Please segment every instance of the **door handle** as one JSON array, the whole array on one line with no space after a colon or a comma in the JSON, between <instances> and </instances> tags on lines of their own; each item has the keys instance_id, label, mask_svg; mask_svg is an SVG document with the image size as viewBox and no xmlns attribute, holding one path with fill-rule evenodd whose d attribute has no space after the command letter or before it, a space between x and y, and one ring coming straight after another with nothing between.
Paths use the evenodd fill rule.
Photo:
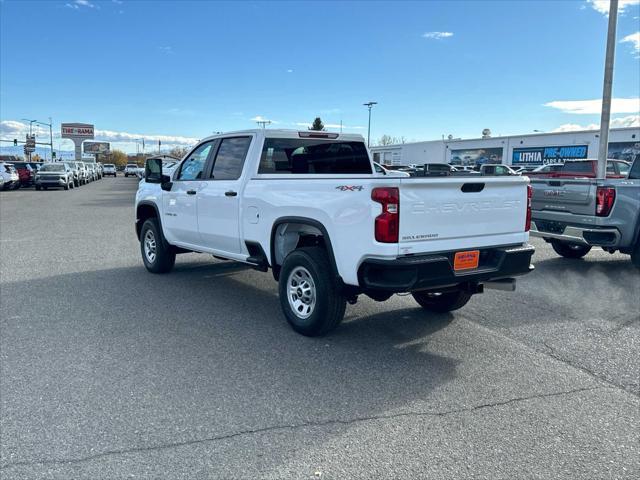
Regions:
<instances>
[{"instance_id":1,"label":"door handle","mask_svg":"<svg viewBox=\"0 0 640 480\"><path fill-rule=\"evenodd\" d=\"M225 191L225 196L232 197L233 197L237 196L237 192L233 191L227 191L226 193Z\"/></svg>"},{"instance_id":2,"label":"door handle","mask_svg":"<svg viewBox=\"0 0 640 480\"><path fill-rule=\"evenodd\" d=\"M185 192L189 195L195 195L197 192L194 190L188 190Z\"/></svg>"}]
</instances>

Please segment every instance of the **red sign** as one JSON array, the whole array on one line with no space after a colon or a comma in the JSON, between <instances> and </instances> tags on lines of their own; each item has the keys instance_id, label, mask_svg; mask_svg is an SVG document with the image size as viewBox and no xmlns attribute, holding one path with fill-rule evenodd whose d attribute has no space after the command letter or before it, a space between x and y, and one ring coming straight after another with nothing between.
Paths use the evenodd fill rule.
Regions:
<instances>
[{"instance_id":1,"label":"red sign","mask_svg":"<svg viewBox=\"0 0 640 480\"><path fill-rule=\"evenodd\" d=\"M77 137L94 139L94 126L90 124L72 123L62 123L61 128L62 138L77 138Z\"/></svg>"}]
</instances>

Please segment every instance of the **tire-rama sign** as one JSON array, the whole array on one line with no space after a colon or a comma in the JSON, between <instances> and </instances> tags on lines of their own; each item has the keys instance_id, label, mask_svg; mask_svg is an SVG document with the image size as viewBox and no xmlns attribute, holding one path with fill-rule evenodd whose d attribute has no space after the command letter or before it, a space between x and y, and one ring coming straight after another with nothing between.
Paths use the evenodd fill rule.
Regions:
<instances>
[{"instance_id":1,"label":"tire-rama sign","mask_svg":"<svg viewBox=\"0 0 640 480\"><path fill-rule=\"evenodd\" d=\"M62 138L73 138L94 139L94 125L90 124L74 123L62 123L61 126L61 133Z\"/></svg>"},{"instance_id":2,"label":"tire-rama sign","mask_svg":"<svg viewBox=\"0 0 640 480\"><path fill-rule=\"evenodd\" d=\"M527 148L514 148L512 156L512 165L526 164L533 165L540 165L554 163L563 163L567 160L583 159L587 159L588 145L570 145L568 146L551 146Z\"/></svg>"}]
</instances>

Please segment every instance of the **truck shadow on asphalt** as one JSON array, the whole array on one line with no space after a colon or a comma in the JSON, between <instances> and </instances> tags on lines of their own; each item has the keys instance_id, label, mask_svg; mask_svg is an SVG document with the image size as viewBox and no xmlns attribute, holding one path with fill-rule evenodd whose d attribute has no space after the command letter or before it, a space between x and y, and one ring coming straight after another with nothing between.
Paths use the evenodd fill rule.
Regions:
<instances>
[{"instance_id":1,"label":"truck shadow on asphalt","mask_svg":"<svg viewBox=\"0 0 640 480\"><path fill-rule=\"evenodd\" d=\"M164 442L164 427L155 432L154 422L173 424L184 434L177 439L228 434L242 428L260 428L266 425L332 421L356 417L369 418L388 411L403 411L455 378L459 359L436 353L439 341L452 343L452 333L437 339L451 322L453 315L428 315L416 306L348 319L331 337L306 338L291 331L280 310L276 285L270 275L247 270L243 264L227 263L179 264L170 275L151 275L141 266L75 273L3 284L3 306L16 314L2 320L2 350L6 359L4 385L20 384L21 393L40 400L24 405L9 395L4 401L22 418L47 418L48 431L61 433L46 437L72 446L73 456L82 456L91 441L66 429L67 415L50 416L64 404L74 404L74 422L87 424L88 431L109 432L107 437L118 439L108 448L127 448L140 443L132 430L146 432L142 443ZM43 441L39 453L57 450ZM39 299L24 305L22 298ZM47 344L47 357L42 354L42 344ZM19 440L6 438L8 445Z\"/></svg>"}]
</instances>

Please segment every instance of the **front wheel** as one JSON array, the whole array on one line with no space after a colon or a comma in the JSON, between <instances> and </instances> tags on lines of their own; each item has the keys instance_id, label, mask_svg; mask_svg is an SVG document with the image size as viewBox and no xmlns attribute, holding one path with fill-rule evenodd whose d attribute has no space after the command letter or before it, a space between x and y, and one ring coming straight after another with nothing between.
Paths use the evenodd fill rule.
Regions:
<instances>
[{"instance_id":1,"label":"front wheel","mask_svg":"<svg viewBox=\"0 0 640 480\"><path fill-rule=\"evenodd\" d=\"M148 271L155 273L166 273L172 270L175 263L176 254L172 247L162 238L161 232L156 218L150 218L144 222L140 235L140 244L141 252L144 264Z\"/></svg>"},{"instance_id":2,"label":"front wheel","mask_svg":"<svg viewBox=\"0 0 640 480\"><path fill-rule=\"evenodd\" d=\"M561 256L567 258L576 259L584 257L590 251L592 247L587 245L582 245L571 243L564 242L556 240L552 240L551 245L555 252Z\"/></svg>"},{"instance_id":3,"label":"front wheel","mask_svg":"<svg viewBox=\"0 0 640 480\"><path fill-rule=\"evenodd\" d=\"M411 293L413 297L421 307L427 310L441 313L453 311L461 308L466 305L472 296L472 294L461 290L450 292L428 292L420 291Z\"/></svg>"},{"instance_id":4,"label":"front wheel","mask_svg":"<svg viewBox=\"0 0 640 480\"><path fill-rule=\"evenodd\" d=\"M312 337L324 335L336 328L343 319L346 307L346 300L332 274L332 270L327 253L324 249L317 247L306 247L295 250L288 255L283 263L279 278L279 297L282 310L288 322L295 331L303 335Z\"/></svg>"}]
</instances>

